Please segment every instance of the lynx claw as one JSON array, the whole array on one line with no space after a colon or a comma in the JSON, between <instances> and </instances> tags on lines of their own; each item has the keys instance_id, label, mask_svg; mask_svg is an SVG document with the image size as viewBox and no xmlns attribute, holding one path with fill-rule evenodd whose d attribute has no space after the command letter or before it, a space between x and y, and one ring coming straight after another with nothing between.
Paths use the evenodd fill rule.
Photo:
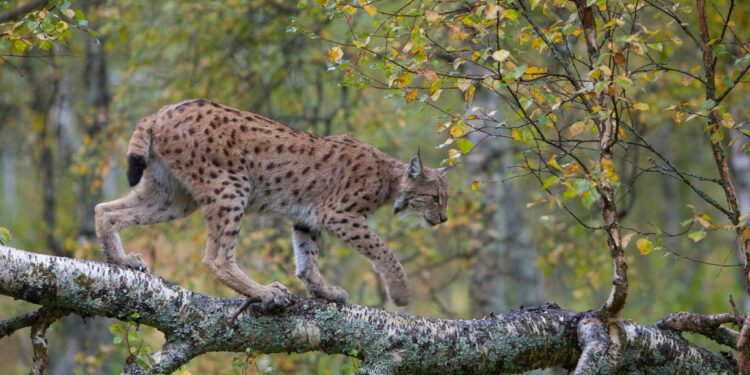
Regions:
<instances>
[{"instance_id":1,"label":"lynx claw","mask_svg":"<svg viewBox=\"0 0 750 375\"><path fill-rule=\"evenodd\" d=\"M127 268L133 269L142 272L149 273L149 269L146 263L142 259L140 254L135 253L131 253L126 256L123 261L121 265Z\"/></svg>"},{"instance_id":2,"label":"lynx claw","mask_svg":"<svg viewBox=\"0 0 750 375\"><path fill-rule=\"evenodd\" d=\"M275 282L267 286L271 289L268 295L264 298L262 300L256 297L247 298L240 307L232 312L229 317L229 322L233 323L240 314L245 310L249 308L254 311L264 313L276 311L280 310L288 306L292 303L292 297L287 288L278 282Z\"/></svg>"},{"instance_id":3,"label":"lynx claw","mask_svg":"<svg viewBox=\"0 0 750 375\"><path fill-rule=\"evenodd\" d=\"M287 288L283 285L277 282L275 282L267 286L271 287L271 291L267 297L260 303L259 310L264 311L273 310L284 307L288 306L291 302L291 295Z\"/></svg>"}]
</instances>

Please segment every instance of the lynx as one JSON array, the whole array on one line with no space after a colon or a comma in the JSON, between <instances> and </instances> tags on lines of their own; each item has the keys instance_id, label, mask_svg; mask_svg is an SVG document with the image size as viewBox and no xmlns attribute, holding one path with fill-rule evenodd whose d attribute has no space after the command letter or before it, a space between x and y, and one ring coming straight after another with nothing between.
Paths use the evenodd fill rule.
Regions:
<instances>
[{"instance_id":1,"label":"lynx","mask_svg":"<svg viewBox=\"0 0 750 375\"><path fill-rule=\"evenodd\" d=\"M312 296L343 303L348 297L346 290L325 281L318 269L319 235L324 229L366 256L385 280L391 301L400 306L408 304L411 296L407 277L402 266L396 257L367 225L367 218L378 208L392 201L395 212L416 212L431 226L447 221L446 208L448 194L444 177L446 168L424 168L418 154L407 164L388 156L372 146L347 135L320 137L293 129L260 115L235 109L200 98L167 106L139 121L129 143L127 178L132 189L124 198L96 205L96 232L109 263L148 272L148 268L138 253L125 254L117 231L133 225L159 223L187 216L199 208L204 215L208 233L203 262L220 281L262 308L287 305L292 300L287 288L277 282L264 286L252 280L236 263L236 249L242 216L247 211L282 213L294 221L292 235L297 275Z\"/></svg>"}]
</instances>

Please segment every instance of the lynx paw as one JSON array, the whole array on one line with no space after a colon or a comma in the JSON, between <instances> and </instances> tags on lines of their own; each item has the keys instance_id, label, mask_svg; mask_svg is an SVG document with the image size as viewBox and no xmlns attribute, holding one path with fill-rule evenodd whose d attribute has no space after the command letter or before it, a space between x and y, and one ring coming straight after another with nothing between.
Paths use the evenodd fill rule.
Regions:
<instances>
[{"instance_id":1,"label":"lynx paw","mask_svg":"<svg viewBox=\"0 0 750 375\"><path fill-rule=\"evenodd\" d=\"M131 253L126 256L122 261L121 266L147 273L150 271L147 265L143 260L140 254L135 253Z\"/></svg>"},{"instance_id":2,"label":"lynx paw","mask_svg":"<svg viewBox=\"0 0 750 375\"><path fill-rule=\"evenodd\" d=\"M278 282L273 282L267 286L268 288L268 294L262 298L262 299L257 305L253 305L254 309L261 311L267 311L285 307L292 303L292 296L285 286Z\"/></svg>"},{"instance_id":3,"label":"lynx paw","mask_svg":"<svg viewBox=\"0 0 750 375\"><path fill-rule=\"evenodd\" d=\"M325 286L319 289L311 291L311 293L314 297L324 299L331 302L344 303L349 298L347 291L340 287L336 286Z\"/></svg>"},{"instance_id":4,"label":"lynx paw","mask_svg":"<svg viewBox=\"0 0 750 375\"><path fill-rule=\"evenodd\" d=\"M395 305L400 306L405 306L409 304L411 299L411 292L408 284L402 286L389 288L389 294L391 298Z\"/></svg>"}]
</instances>

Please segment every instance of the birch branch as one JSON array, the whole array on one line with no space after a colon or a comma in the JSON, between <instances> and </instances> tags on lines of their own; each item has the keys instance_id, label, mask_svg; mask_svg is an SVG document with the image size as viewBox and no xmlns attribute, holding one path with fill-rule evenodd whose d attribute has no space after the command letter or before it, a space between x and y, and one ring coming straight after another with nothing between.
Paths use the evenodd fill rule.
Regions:
<instances>
[{"instance_id":1,"label":"birch branch","mask_svg":"<svg viewBox=\"0 0 750 375\"><path fill-rule=\"evenodd\" d=\"M136 322L154 327L166 334L166 344L153 355L154 369L143 369L131 364L124 369L125 373L169 373L197 356L210 351L243 352L247 349L263 353L319 351L356 357L363 361L361 373L428 374L474 374L523 371L554 366L574 369L581 353L578 336L579 322L588 314L564 310L553 304L541 307L516 310L478 320L443 320L390 312L356 305L328 303L317 299L295 298L294 303L284 311L264 315L250 311L241 314L232 325L227 318L242 303L241 299L212 297L195 293L155 276L102 263L36 254L0 245L0 294L85 316L103 316L130 321L133 312L139 313ZM619 343L619 370L634 369L686 374L736 372L734 360L691 344L674 331L645 327L629 321L619 321L606 334ZM601 370L589 365L587 374Z\"/></svg>"}]
</instances>

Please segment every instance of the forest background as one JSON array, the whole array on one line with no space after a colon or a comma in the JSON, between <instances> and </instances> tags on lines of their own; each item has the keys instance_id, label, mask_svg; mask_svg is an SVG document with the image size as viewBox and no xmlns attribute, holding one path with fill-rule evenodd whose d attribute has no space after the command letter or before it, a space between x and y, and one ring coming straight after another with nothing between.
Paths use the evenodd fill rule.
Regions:
<instances>
[{"instance_id":1,"label":"forest background","mask_svg":"<svg viewBox=\"0 0 750 375\"><path fill-rule=\"evenodd\" d=\"M481 20L493 14L483 2L354 2L348 7L322 1L71 1L54 1L14 20L2 19L5 34L0 41L0 241L15 247L83 259L102 259L93 229L94 205L125 193L124 152L135 122L165 105L191 98L205 98L277 119L292 127L321 135L349 133L404 161L419 149L427 166L453 165L448 223L425 229L415 219L396 218L385 208L371 219L372 225L403 262L415 288L413 304L403 309L388 303L383 285L364 257L329 237L324 237L321 271L333 282L348 289L353 303L435 317L467 319L551 301L575 311L595 308L608 297L612 277L605 233L589 229L601 220L596 195L580 185L554 192L558 183L534 174L528 144L535 135L510 125L515 111L485 92L477 81L432 76L446 60L438 52L425 54L425 67L414 72L367 53L369 40L378 39L379 26L396 19L402 29L413 30L417 21L391 16L395 12L419 14L422 22L431 23L429 11L466 8ZM647 325L674 311L714 313L731 311L730 295L741 308L746 298L735 234L717 211L667 172L642 165L658 165L648 154L624 147L616 164L621 226L634 229L622 235L629 269L630 298L621 315ZM655 73L630 80L638 97L632 114L659 153L696 176L716 173L704 120L686 110L667 109L677 103L698 109L706 103L694 80ZM163 339L155 329L73 316L52 327L50 335L50 374L118 373L127 355L126 344L114 338L127 329L136 344L158 348ZM125 248L145 254L153 274L208 295L233 296L201 263L206 236L201 215L168 223L124 230ZM294 275L289 222L283 218L249 215L243 226L238 261L259 282L280 281L298 295L305 291ZM351 358L318 354L276 355L211 353L192 360L183 370L194 373L352 373L358 364ZM750 112L748 85L739 84L724 105L726 136L720 140L727 149L743 213L750 209L750 158L744 152L747 137L743 122ZM642 47L658 59L692 72L698 57L681 49L688 41L672 23L658 17L641 22ZM521 70L520 75L543 74L541 61L553 59L528 33L518 14L507 13L503 41L532 51L520 58L537 63L540 71ZM27 373L31 360L28 333L25 329L0 342L0 369L9 374ZM748 65L746 45L726 43L720 56L728 60L724 88ZM398 56L419 57L419 38L397 40L385 53L398 62ZM459 22L464 29L433 35L472 48L476 43L460 33L477 30L471 19ZM31 305L0 296L0 320L31 310ZM472 122L482 115L492 117L508 132L472 132ZM735 12L734 40L747 40L748 12ZM561 12L572 5L562 1L531 1L538 11ZM715 1L709 9L715 31L729 2ZM0 17L33 2L2 1ZM588 125L571 121L565 131L573 136L592 131ZM32 26L49 27L50 40L36 38ZM517 50L508 48L512 53L479 58L514 61ZM695 16L688 5L656 1L677 7L689 19ZM720 186L706 186L703 192L722 201ZM719 346L696 335L690 339L717 351ZM581 33L571 28L571 39Z\"/></svg>"}]
</instances>

